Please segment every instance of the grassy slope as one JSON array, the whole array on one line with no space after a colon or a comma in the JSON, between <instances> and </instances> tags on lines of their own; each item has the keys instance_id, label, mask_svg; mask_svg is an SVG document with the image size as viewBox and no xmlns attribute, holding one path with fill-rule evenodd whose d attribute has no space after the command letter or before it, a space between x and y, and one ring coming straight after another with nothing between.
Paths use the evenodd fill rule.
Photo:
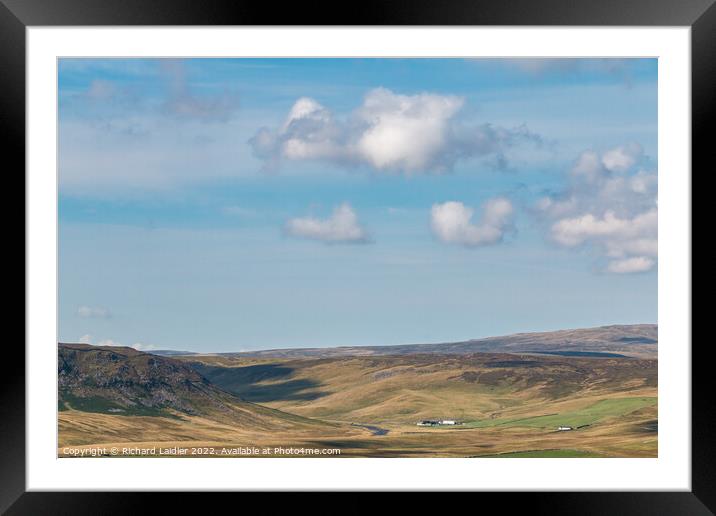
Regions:
<instances>
[{"instance_id":1,"label":"grassy slope","mask_svg":"<svg viewBox=\"0 0 716 516\"><path fill-rule=\"evenodd\" d=\"M514 451L561 450L553 453L570 456L655 456L657 451L656 432L648 430L649 422L656 421L656 362L626 359L602 359L500 355L480 355L475 357L417 356L285 360L206 356L186 360L201 361L200 371L226 388L260 396L264 404L302 415L336 421L376 425L391 430L387 436L368 439L354 452L359 455L400 453L412 456L435 455L474 456ZM417 428L414 423L420 418L458 417L469 423L460 427ZM591 426L572 432L555 432L556 425Z\"/></svg>"},{"instance_id":2,"label":"grassy slope","mask_svg":"<svg viewBox=\"0 0 716 516\"><path fill-rule=\"evenodd\" d=\"M250 426L238 426L230 421L221 421L213 417L191 416L176 413L174 417L166 417L123 415L66 410L58 414L59 449L68 446L116 446L123 445L142 446L162 445L207 446L215 445L228 446L284 445L291 442L307 442L318 439L345 438L368 435L367 431L361 429L317 422L311 424L287 425L284 420L277 419L273 432Z\"/></svg>"},{"instance_id":3,"label":"grassy slope","mask_svg":"<svg viewBox=\"0 0 716 516\"><path fill-rule=\"evenodd\" d=\"M106 348L81 345L61 345L59 349L60 381L58 411L59 427L59 445L74 444L98 444L117 439L129 442L162 436L166 438L182 437L186 439L227 436L249 436L255 434L291 434L313 436L332 435L338 432L352 430L333 423L313 419L246 401L211 384L184 363L135 351L129 348Z\"/></svg>"},{"instance_id":4,"label":"grassy slope","mask_svg":"<svg viewBox=\"0 0 716 516\"><path fill-rule=\"evenodd\" d=\"M634 397L636 392L652 398L656 392L656 363L651 361L559 358L482 354L465 357L426 355L421 356L346 358L319 360L266 361L203 357L199 371L221 387L244 395L250 392L260 397L263 404L307 416L391 426L413 425L420 418L456 418L468 421L489 421L491 426L514 419L523 419L555 413L555 407L560 407L560 412L585 410L583 406L572 407L569 403L584 401L582 405L595 404L601 399ZM279 376L249 378L245 370L270 366L282 368L286 373ZM606 408L619 411L620 403L607 402ZM295 392L287 392L287 385L299 386Z\"/></svg>"},{"instance_id":5,"label":"grassy slope","mask_svg":"<svg viewBox=\"0 0 716 516\"><path fill-rule=\"evenodd\" d=\"M656 361L480 354L476 356L433 355L383 356L288 360L217 356L193 356L180 359L224 390L231 391L246 399L237 406L248 411L240 420L248 424L236 424L237 419L216 414L190 414L168 411L169 417L153 417L139 413L112 414L105 405L91 413L69 397L59 416L60 445L125 444L212 446L324 446L341 448L343 456L419 457L440 456L470 457L483 456L613 456L654 457L657 452ZM455 428L416 428L418 418L458 417L469 423ZM350 422L373 425L390 430L387 435L373 436L368 429L350 426ZM572 432L555 432L554 425L589 426ZM266 424L254 425L260 419Z\"/></svg>"}]
</instances>

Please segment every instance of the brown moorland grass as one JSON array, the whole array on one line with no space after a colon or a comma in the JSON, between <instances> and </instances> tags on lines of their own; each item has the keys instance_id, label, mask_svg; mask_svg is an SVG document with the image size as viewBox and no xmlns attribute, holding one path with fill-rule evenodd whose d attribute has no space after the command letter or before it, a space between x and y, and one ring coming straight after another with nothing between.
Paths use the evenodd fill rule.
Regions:
<instances>
[{"instance_id":1,"label":"brown moorland grass","mask_svg":"<svg viewBox=\"0 0 716 516\"><path fill-rule=\"evenodd\" d=\"M238 446L339 448L343 457L478 457L515 453L519 456L655 457L658 453L657 432L657 364L655 360L565 357L483 353L470 355L412 355L285 359L208 355L183 357L179 360L209 380L211 384L242 399L241 408L255 407L263 418L261 427L252 427L250 417L237 419L217 412L194 414L167 411L163 417L153 416L83 412L70 408L59 413L59 455L65 446L129 446L234 447ZM425 428L415 426L419 419L456 418L465 422L461 426ZM557 432L555 427L562 419L586 424L570 432ZM380 436L369 426L384 430Z\"/></svg>"},{"instance_id":2,"label":"brown moorland grass","mask_svg":"<svg viewBox=\"0 0 716 516\"><path fill-rule=\"evenodd\" d=\"M656 397L657 366L654 360L538 357L518 355L477 354L465 356L445 355L422 355L290 360L264 360L218 357L191 357L197 370L222 388L243 396L259 393L262 404L309 417L381 425L395 429L413 425L421 419L456 418L466 421L518 419L572 411L612 398ZM243 371L265 367L281 368L284 372L279 376L252 378L242 377ZM287 384L301 386L292 396L285 396L284 388Z\"/></svg>"}]
</instances>

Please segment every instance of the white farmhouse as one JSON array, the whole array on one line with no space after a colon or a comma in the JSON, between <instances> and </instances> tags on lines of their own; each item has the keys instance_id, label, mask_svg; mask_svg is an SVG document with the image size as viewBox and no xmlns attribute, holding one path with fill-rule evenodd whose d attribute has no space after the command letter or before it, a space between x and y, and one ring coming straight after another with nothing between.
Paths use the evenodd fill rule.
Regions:
<instances>
[{"instance_id":1,"label":"white farmhouse","mask_svg":"<svg viewBox=\"0 0 716 516\"><path fill-rule=\"evenodd\" d=\"M556 429L559 431L569 431L573 430L573 428L569 426L560 426Z\"/></svg>"}]
</instances>

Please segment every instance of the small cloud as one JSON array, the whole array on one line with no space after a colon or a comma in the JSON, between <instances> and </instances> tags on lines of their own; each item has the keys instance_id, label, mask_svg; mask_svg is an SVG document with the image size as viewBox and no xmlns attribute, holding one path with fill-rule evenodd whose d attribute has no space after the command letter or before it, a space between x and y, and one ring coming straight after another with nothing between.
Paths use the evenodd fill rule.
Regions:
<instances>
[{"instance_id":1,"label":"small cloud","mask_svg":"<svg viewBox=\"0 0 716 516\"><path fill-rule=\"evenodd\" d=\"M111 317L111 312L107 308L101 307L95 307L84 305L77 308L77 315L83 318L93 318L106 319Z\"/></svg>"},{"instance_id":2,"label":"small cloud","mask_svg":"<svg viewBox=\"0 0 716 516\"><path fill-rule=\"evenodd\" d=\"M321 241L327 243L365 243L369 241L369 237L366 231L358 222L357 216L349 203L344 203L335 208L331 216L326 219L311 217L295 218L288 221L285 227L285 232L291 236Z\"/></svg>"},{"instance_id":3,"label":"small cloud","mask_svg":"<svg viewBox=\"0 0 716 516\"><path fill-rule=\"evenodd\" d=\"M643 155L643 148L638 144L632 143L614 148L607 151L602 155L602 163L606 169L611 172L620 173L624 172L631 168Z\"/></svg>"},{"instance_id":4,"label":"small cloud","mask_svg":"<svg viewBox=\"0 0 716 516\"><path fill-rule=\"evenodd\" d=\"M608 242L616 244L622 242L630 243L643 235L654 235L657 229L658 217L657 210L653 209L637 215L632 218L621 218L612 211L606 211L603 217L598 217L590 213L578 217L561 219L552 226L552 235L555 241L566 247L573 247L592 239L604 239Z\"/></svg>"},{"instance_id":5,"label":"small cloud","mask_svg":"<svg viewBox=\"0 0 716 516\"><path fill-rule=\"evenodd\" d=\"M626 274L650 271L656 262L653 259L641 256L636 257L627 258L620 260L616 260L612 261L608 264L607 269L610 272L620 274Z\"/></svg>"},{"instance_id":6,"label":"small cloud","mask_svg":"<svg viewBox=\"0 0 716 516\"><path fill-rule=\"evenodd\" d=\"M131 345L126 345L111 339L104 339L94 342L92 335L86 334L79 338L80 343L88 344L96 346L105 347L130 347L136 350L141 351L147 351L152 350L157 348L154 345L146 344L138 342Z\"/></svg>"},{"instance_id":7,"label":"small cloud","mask_svg":"<svg viewBox=\"0 0 716 516\"><path fill-rule=\"evenodd\" d=\"M137 342L127 347L130 347L139 351L148 351L156 349L156 346L150 344L146 344L138 342Z\"/></svg>"},{"instance_id":8,"label":"small cloud","mask_svg":"<svg viewBox=\"0 0 716 516\"><path fill-rule=\"evenodd\" d=\"M499 197L490 199L484 204L482 217L479 222L472 222L473 210L460 202L452 201L433 205L431 212L431 228L436 237L443 242L462 245L468 247L474 247L498 243L503 239L505 233L512 226L513 206L507 198Z\"/></svg>"}]
</instances>

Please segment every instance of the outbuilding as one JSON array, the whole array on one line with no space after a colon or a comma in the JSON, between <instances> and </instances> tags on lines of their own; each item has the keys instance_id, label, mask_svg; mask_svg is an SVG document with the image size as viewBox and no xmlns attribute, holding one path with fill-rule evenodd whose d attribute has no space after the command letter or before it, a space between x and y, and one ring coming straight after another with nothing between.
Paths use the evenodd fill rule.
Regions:
<instances>
[{"instance_id":1,"label":"outbuilding","mask_svg":"<svg viewBox=\"0 0 716 516\"><path fill-rule=\"evenodd\" d=\"M418 421L417 426L436 426L440 424L440 421L434 420L423 420L419 422Z\"/></svg>"}]
</instances>

